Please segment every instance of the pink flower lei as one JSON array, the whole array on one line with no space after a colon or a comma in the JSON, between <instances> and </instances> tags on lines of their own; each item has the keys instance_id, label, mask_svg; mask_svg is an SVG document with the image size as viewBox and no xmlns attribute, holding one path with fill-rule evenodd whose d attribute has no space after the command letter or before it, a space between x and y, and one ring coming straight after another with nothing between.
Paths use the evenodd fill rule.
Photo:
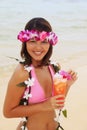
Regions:
<instances>
[{"instance_id":1,"label":"pink flower lei","mask_svg":"<svg viewBox=\"0 0 87 130\"><path fill-rule=\"evenodd\" d=\"M46 40L52 45L54 45L58 42L58 38L56 34L53 32L48 32L44 31L40 32L36 30L22 30L24 31L20 31L17 37L17 39L21 41L22 42L26 42L31 39L34 38L37 40L43 41Z\"/></svg>"}]
</instances>

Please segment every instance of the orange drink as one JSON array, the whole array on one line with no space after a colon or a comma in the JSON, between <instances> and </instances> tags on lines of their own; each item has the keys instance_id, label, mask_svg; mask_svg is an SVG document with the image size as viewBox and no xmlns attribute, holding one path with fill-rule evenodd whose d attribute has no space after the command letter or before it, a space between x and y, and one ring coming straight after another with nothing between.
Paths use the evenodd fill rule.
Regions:
<instances>
[{"instance_id":1,"label":"orange drink","mask_svg":"<svg viewBox=\"0 0 87 130\"><path fill-rule=\"evenodd\" d=\"M59 79L55 79L57 80L54 80L54 95L65 95L66 89L66 85L67 85L66 81L61 81L63 80L59 81L56 81Z\"/></svg>"},{"instance_id":2,"label":"orange drink","mask_svg":"<svg viewBox=\"0 0 87 130\"><path fill-rule=\"evenodd\" d=\"M61 79L56 78L55 80L54 78L54 95L64 95L65 97L67 83L67 80L63 79L59 80ZM61 97L59 97L58 100L60 99L64 99Z\"/></svg>"}]
</instances>

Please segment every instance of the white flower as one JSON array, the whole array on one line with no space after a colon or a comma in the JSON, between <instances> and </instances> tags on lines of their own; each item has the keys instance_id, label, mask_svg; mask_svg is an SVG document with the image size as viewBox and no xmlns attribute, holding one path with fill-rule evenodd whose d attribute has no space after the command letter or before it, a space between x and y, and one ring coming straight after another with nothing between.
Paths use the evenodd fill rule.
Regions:
<instances>
[{"instance_id":1,"label":"white flower","mask_svg":"<svg viewBox=\"0 0 87 130\"><path fill-rule=\"evenodd\" d=\"M58 63L54 61L50 61L50 64L52 64L56 66L58 66Z\"/></svg>"},{"instance_id":2,"label":"white flower","mask_svg":"<svg viewBox=\"0 0 87 130\"><path fill-rule=\"evenodd\" d=\"M24 130L24 126L21 126L21 130Z\"/></svg>"},{"instance_id":3,"label":"white flower","mask_svg":"<svg viewBox=\"0 0 87 130\"><path fill-rule=\"evenodd\" d=\"M22 122L26 122L27 121L26 117L23 117L21 120Z\"/></svg>"},{"instance_id":4,"label":"white flower","mask_svg":"<svg viewBox=\"0 0 87 130\"><path fill-rule=\"evenodd\" d=\"M24 102L24 106L28 105L27 104L27 102Z\"/></svg>"},{"instance_id":5,"label":"white flower","mask_svg":"<svg viewBox=\"0 0 87 130\"><path fill-rule=\"evenodd\" d=\"M23 98L27 99L27 101L29 97L32 97L32 94L28 94L30 93L27 91L25 91Z\"/></svg>"},{"instance_id":6,"label":"white flower","mask_svg":"<svg viewBox=\"0 0 87 130\"><path fill-rule=\"evenodd\" d=\"M32 67L31 66L24 66L24 70L28 71L29 73L32 69Z\"/></svg>"},{"instance_id":7,"label":"white flower","mask_svg":"<svg viewBox=\"0 0 87 130\"><path fill-rule=\"evenodd\" d=\"M26 79L24 82L27 86L28 87L35 85L34 84L34 80L36 79L32 78L30 79L29 77L27 81Z\"/></svg>"},{"instance_id":8,"label":"white flower","mask_svg":"<svg viewBox=\"0 0 87 130\"><path fill-rule=\"evenodd\" d=\"M63 76L58 73L55 73L54 78L63 79Z\"/></svg>"}]
</instances>

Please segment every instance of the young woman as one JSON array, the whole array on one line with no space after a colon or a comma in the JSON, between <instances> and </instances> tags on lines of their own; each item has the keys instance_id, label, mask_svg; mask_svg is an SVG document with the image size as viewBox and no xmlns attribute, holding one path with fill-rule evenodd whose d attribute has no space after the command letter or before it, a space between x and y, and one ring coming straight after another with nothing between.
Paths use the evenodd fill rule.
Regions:
<instances>
[{"instance_id":1,"label":"young woman","mask_svg":"<svg viewBox=\"0 0 87 130\"><path fill-rule=\"evenodd\" d=\"M68 81L67 82L67 87L65 96L61 94L61 95L54 96L53 81L53 77L55 73L54 67L53 66L50 61L50 58L52 54L53 45L54 45L58 42L58 38L54 32L52 32L52 28L50 24L46 19L37 17L30 20L26 25L24 31L22 31L18 34L18 38L22 43L21 56L24 60L24 62L20 62L16 68L8 84L8 87L4 105L4 116L8 118L14 118L25 117L18 127L17 130L36 130L34 129L41 130L54 130L58 127L58 123L54 120L55 116L55 112L54 109L62 109L64 106L65 97L70 87L75 81L77 77L75 72L71 70L68 72L71 76L72 78ZM60 100L57 99L61 96Z\"/></svg>"}]
</instances>

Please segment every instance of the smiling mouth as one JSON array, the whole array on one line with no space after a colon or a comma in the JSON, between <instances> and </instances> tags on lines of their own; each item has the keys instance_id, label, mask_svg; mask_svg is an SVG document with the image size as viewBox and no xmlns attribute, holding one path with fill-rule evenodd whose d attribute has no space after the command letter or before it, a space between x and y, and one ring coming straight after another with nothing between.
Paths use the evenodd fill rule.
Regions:
<instances>
[{"instance_id":1,"label":"smiling mouth","mask_svg":"<svg viewBox=\"0 0 87 130\"><path fill-rule=\"evenodd\" d=\"M34 54L39 55L43 54L41 53L43 52L35 51Z\"/></svg>"}]
</instances>

